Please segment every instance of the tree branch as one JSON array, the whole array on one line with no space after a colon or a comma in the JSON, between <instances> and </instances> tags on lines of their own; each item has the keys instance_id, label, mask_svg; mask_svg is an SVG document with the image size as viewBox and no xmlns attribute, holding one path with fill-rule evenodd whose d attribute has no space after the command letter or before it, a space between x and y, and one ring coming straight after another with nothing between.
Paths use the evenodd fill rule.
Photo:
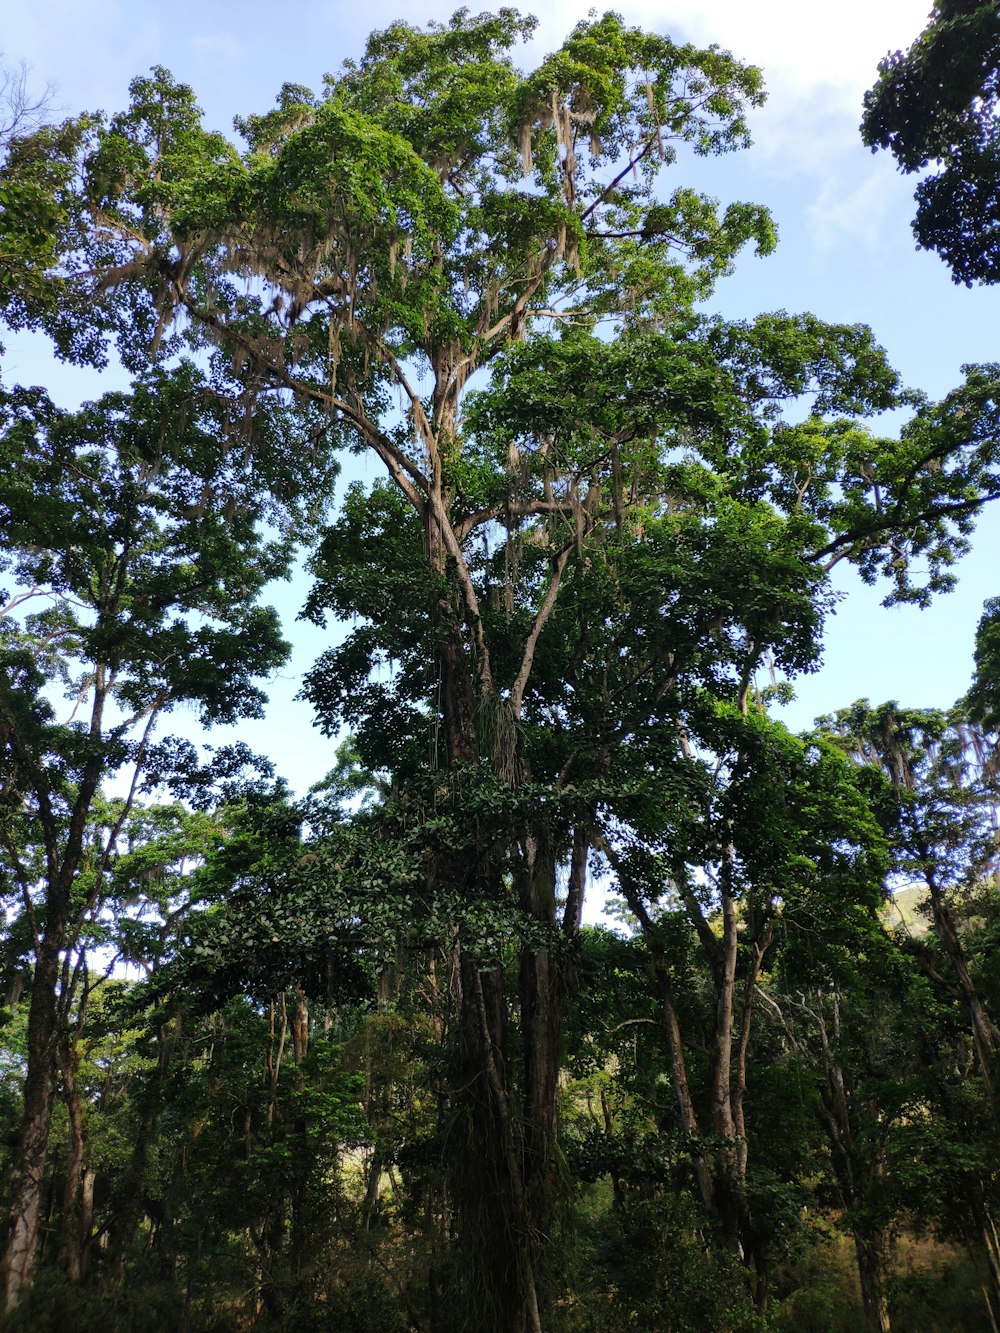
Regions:
<instances>
[{"instance_id":1,"label":"tree branch","mask_svg":"<svg viewBox=\"0 0 1000 1333\"><path fill-rule=\"evenodd\" d=\"M555 605L564 571L570 554L575 544L575 541L564 547L555 557L552 564L552 573L547 590L535 616L534 622L527 638L520 666L512 688L511 705L515 718L520 717L524 693L532 668L534 655L538 640L548 620Z\"/></svg>"},{"instance_id":2,"label":"tree branch","mask_svg":"<svg viewBox=\"0 0 1000 1333\"><path fill-rule=\"evenodd\" d=\"M894 508L891 514L882 520L863 527L857 527L839 536L814 552L804 554L803 558L808 563L816 563L837 552L837 559L849 553L847 548L864 538L891 531L900 525L900 501ZM928 521L937 518L974 513L990 502L1000 499L1000 489L977 496L973 499L946 504L927 510L906 521L908 525Z\"/></svg>"}]
</instances>

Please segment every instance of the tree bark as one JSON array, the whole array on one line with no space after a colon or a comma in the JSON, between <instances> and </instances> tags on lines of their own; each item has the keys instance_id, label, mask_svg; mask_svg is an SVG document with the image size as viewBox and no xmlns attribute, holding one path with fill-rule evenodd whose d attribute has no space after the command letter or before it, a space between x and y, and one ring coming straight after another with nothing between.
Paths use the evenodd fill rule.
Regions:
<instances>
[{"instance_id":1,"label":"tree bark","mask_svg":"<svg viewBox=\"0 0 1000 1333\"><path fill-rule=\"evenodd\" d=\"M101 746L104 704L111 687L106 667L96 665L89 734L95 752L84 764L64 835L60 832L53 808L53 794L47 772L23 742L15 722L8 716L5 727L17 762L37 803L42 827L46 866L45 901L39 916L43 924L36 934L34 971L28 1013L26 1073L16 1162L9 1181L9 1231L0 1270L4 1287L4 1308L8 1313L16 1307L32 1277L37 1253L42 1198L54 1099L60 1031L60 954L76 942L69 923L72 889L83 855L87 823L104 768Z\"/></svg>"},{"instance_id":2,"label":"tree bark","mask_svg":"<svg viewBox=\"0 0 1000 1333\"><path fill-rule=\"evenodd\" d=\"M173 1050L181 1031L181 1021L178 1017L171 1025L161 1025L157 1034L158 1057L156 1069L143 1093L142 1119L125 1175L122 1193L123 1204L119 1221L112 1270L113 1287L120 1289L126 1279L129 1251L143 1215L143 1184L162 1101L162 1091Z\"/></svg>"},{"instance_id":3,"label":"tree bark","mask_svg":"<svg viewBox=\"0 0 1000 1333\"><path fill-rule=\"evenodd\" d=\"M525 946L520 953L520 994L524 1073L525 1182L532 1205L532 1229L539 1234L548 1234L553 1200L553 1175L557 1129L557 1101L563 1009L565 992L563 970L548 947ZM550 932L555 929L555 864L544 833L535 833L526 840L523 903L534 921Z\"/></svg>"},{"instance_id":4,"label":"tree bark","mask_svg":"<svg viewBox=\"0 0 1000 1333\"><path fill-rule=\"evenodd\" d=\"M862 1227L856 1224L851 1227L856 1251L862 1299L867 1324L872 1333L889 1333L891 1329L886 1282L889 1266L888 1241L884 1228L874 1227Z\"/></svg>"},{"instance_id":5,"label":"tree bark","mask_svg":"<svg viewBox=\"0 0 1000 1333\"><path fill-rule=\"evenodd\" d=\"M925 866L925 876L930 894L934 925L956 975L969 1018L978 1062L994 1120L1000 1122L1000 1114L993 1080L998 1046L996 1030L985 1010L968 967L964 950L943 892L929 860Z\"/></svg>"},{"instance_id":6,"label":"tree bark","mask_svg":"<svg viewBox=\"0 0 1000 1333\"><path fill-rule=\"evenodd\" d=\"M710 1164L700 1145L700 1132L688 1078L682 1038L670 974L663 956L662 945L657 937L655 949L651 947L654 958L654 968L659 985L663 1022L670 1054L672 1082L677 1103L681 1127L691 1140L693 1148L696 1179L706 1216L714 1224L717 1220L716 1194ZM647 946L651 942L647 934Z\"/></svg>"},{"instance_id":7,"label":"tree bark","mask_svg":"<svg viewBox=\"0 0 1000 1333\"><path fill-rule=\"evenodd\" d=\"M972 1191L972 1209L989 1275L989 1286L984 1292L984 1297L989 1313L990 1318L996 1328L1000 1323L1000 1238L996 1223L985 1197L985 1193L981 1181L977 1180Z\"/></svg>"},{"instance_id":8,"label":"tree bark","mask_svg":"<svg viewBox=\"0 0 1000 1333\"><path fill-rule=\"evenodd\" d=\"M717 973L716 1010L711 1082L712 1132L722 1144L716 1151L713 1173L716 1209L723 1241L745 1261L748 1257L744 1234L747 1220L744 1185L747 1156L745 1140L741 1143L734 1101L733 1062L736 1010L736 968L739 942L736 903L732 881L733 847L725 848L721 879L723 934L721 945L721 965Z\"/></svg>"},{"instance_id":9,"label":"tree bark","mask_svg":"<svg viewBox=\"0 0 1000 1333\"><path fill-rule=\"evenodd\" d=\"M671 1075L681 1128L690 1137L698 1186L706 1218L713 1227L719 1226L718 1195L714 1166L704 1148L689 1080L672 979L659 928L652 919L640 894L635 890L618 859L606 848L629 907L638 920L653 962L653 970L659 994L663 1024L671 1060Z\"/></svg>"},{"instance_id":10,"label":"tree bark","mask_svg":"<svg viewBox=\"0 0 1000 1333\"><path fill-rule=\"evenodd\" d=\"M85 1167L82 1174L81 1191L79 1233L81 1240L80 1263L80 1276L81 1280L87 1276L91 1251L94 1215L94 1199L97 1173L93 1168Z\"/></svg>"},{"instance_id":11,"label":"tree bark","mask_svg":"<svg viewBox=\"0 0 1000 1333\"><path fill-rule=\"evenodd\" d=\"M818 1114L829 1139L834 1175L843 1203L851 1215L850 1227L855 1246L862 1302L870 1333L889 1333L890 1325L886 1281L889 1269L889 1241L887 1227L871 1215L873 1187L885 1169L881 1150L861 1152L855 1138L855 1128L845 1076L832 1048L824 1019L818 1004L815 1012L809 1011L819 1034L826 1085L820 1091ZM839 1004L839 997L834 995L834 1004Z\"/></svg>"},{"instance_id":12,"label":"tree bark","mask_svg":"<svg viewBox=\"0 0 1000 1333\"><path fill-rule=\"evenodd\" d=\"M81 1204L81 1192L84 1174L85 1140L83 1109L77 1080L79 1053L73 1034L67 1033L64 1037L61 1061L64 1099L67 1109L69 1128L68 1162L64 1190L62 1225L63 1230L62 1247L67 1273L72 1281L80 1281L83 1271L83 1253L85 1242Z\"/></svg>"},{"instance_id":13,"label":"tree bark","mask_svg":"<svg viewBox=\"0 0 1000 1333\"><path fill-rule=\"evenodd\" d=\"M36 1258L47 1155L55 1091L57 1040L57 995L59 971L59 948L47 938L39 943L32 982L27 1035L27 1067L16 1161L11 1180L10 1228L2 1266L4 1281L4 1303L7 1313L16 1307L32 1277ZM62 930L58 928L52 934L61 940Z\"/></svg>"},{"instance_id":14,"label":"tree bark","mask_svg":"<svg viewBox=\"0 0 1000 1333\"><path fill-rule=\"evenodd\" d=\"M465 1140L456 1158L453 1178L460 1221L460 1271L461 1293L469 1327L496 1329L498 1333L541 1333L535 1257L535 1238L524 1179L522 1130L513 1106L506 1057L506 1010L505 979L501 968L481 972L469 954L461 955L461 1063L458 1073L464 1077Z\"/></svg>"}]
</instances>

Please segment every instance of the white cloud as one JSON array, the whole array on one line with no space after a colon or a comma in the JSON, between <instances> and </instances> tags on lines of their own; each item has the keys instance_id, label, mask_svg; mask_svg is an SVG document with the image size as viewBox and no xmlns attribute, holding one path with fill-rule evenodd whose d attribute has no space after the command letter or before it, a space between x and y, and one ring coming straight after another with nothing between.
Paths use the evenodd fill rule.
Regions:
<instances>
[{"instance_id":1,"label":"white cloud","mask_svg":"<svg viewBox=\"0 0 1000 1333\"><path fill-rule=\"evenodd\" d=\"M613 6L630 22L701 44L715 43L731 51L739 59L762 66L769 95L768 105L753 116L752 130L759 157L766 157L772 170L823 173L831 156L856 146L863 92L875 81L878 63L890 49L906 49L925 25L929 0L843 0L834 6L812 6L800 0L671 0L621 0ZM548 0L534 7L542 21L540 39L548 47L593 8L593 0Z\"/></svg>"},{"instance_id":2,"label":"white cloud","mask_svg":"<svg viewBox=\"0 0 1000 1333\"><path fill-rule=\"evenodd\" d=\"M871 85L877 63L889 49L907 48L925 24L929 0L843 0L835 6L811 6L799 0L670 0L621 0L613 6L629 21L659 31L678 32L694 41L719 43L740 58L761 65L785 87L806 91L828 83L854 94ZM548 40L583 17L594 7L591 0L550 0L536 7Z\"/></svg>"},{"instance_id":3,"label":"white cloud","mask_svg":"<svg viewBox=\"0 0 1000 1333\"><path fill-rule=\"evenodd\" d=\"M817 197L807 210L815 247L820 251L829 251L847 242L871 252L877 250L884 242L887 221L891 213L897 212L901 193L905 195L904 214L910 209L910 187L890 172L875 168L859 174L856 166L850 174L838 172L824 182ZM893 217L901 236L905 234L905 220Z\"/></svg>"}]
</instances>

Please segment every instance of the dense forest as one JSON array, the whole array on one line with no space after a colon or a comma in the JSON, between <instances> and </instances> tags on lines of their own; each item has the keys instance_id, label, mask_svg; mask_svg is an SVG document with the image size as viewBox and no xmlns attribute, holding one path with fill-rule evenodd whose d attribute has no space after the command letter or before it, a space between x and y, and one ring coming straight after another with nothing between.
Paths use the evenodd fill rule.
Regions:
<instances>
[{"instance_id":1,"label":"dense forest","mask_svg":"<svg viewBox=\"0 0 1000 1333\"><path fill-rule=\"evenodd\" d=\"M394 23L315 92L286 82L271 110L237 119L232 140L204 127L195 92L160 67L134 80L125 110L57 119L12 76L0 136L0 319L46 338L62 361L114 372L102 397L67 409L46 388L0 380L0 871L5 914L0 953L0 1160L9 1225L3 1241L3 1329L570 1333L1000 1328L1000 881L1000 598L983 609L969 693L956 702L835 699L807 735L789 732L773 708L820 661L835 568L921 607L951 587L980 513L1000 492L1000 365L974 365L940 402L902 382L868 328L780 310L733 322L711 314L711 294L742 252L775 247L772 217L752 201L722 206L684 182L692 158L746 149L763 75L732 56L593 16L527 73L517 59L535 21L508 9L421 28ZM997 6L942 0L915 46L873 70L862 134L918 172L916 235L967 283L998 280ZM302 559L310 577L303 617L332 633L304 688L330 753L329 776L303 799L247 744L212 745L210 726L260 716L290 630L261 595ZM357 454L379 461L377 480L350 480Z\"/></svg>"}]
</instances>

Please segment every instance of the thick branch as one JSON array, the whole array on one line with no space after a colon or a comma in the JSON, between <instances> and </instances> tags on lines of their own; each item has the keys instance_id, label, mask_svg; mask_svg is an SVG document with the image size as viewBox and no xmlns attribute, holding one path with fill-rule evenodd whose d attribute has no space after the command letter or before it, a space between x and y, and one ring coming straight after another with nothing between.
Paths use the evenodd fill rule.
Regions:
<instances>
[{"instance_id":1,"label":"thick branch","mask_svg":"<svg viewBox=\"0 0 1000 1333\"><path fill-rule=\"evenodd\" d=\"M337 412L357 431L383 462L393 480L405 495L417 513L422 515L429 486L428 480L418 467L358 409L344 399L296 378L284 367L261 357L253 342L233 329L217 316L203 309L185 296L183 302L191 317L210 327L220 336L233 341L278 384L290 390L295 396L320 403L328 410Z\"/></svg>"},{"instance_id":2,"label":"thick branch","mask_svg":"<svg viewBox=\"0 0 1000 1333\"><path fill-rule=\"evenodd\" d=\"M478 597L470 572L454 529L451 524L440 490L435 488L428 493L428 503L444 540L448 554L454 559L456 572L462 592L478 656L478 671L481 689L485 694L493 690L493 683L489 651L484 632Z\"/></svg>"},{"instance_id":3,"label":"thick branch","mask_svg":"<svg viewBox=\"0 0 1000 1333\"><path fill-rule=\"evenodd\" d=\"M807 563L816 563L833 554L837 560L850 553L849 548L863 539L897 529L901 522L901 500L887 517L839 535L820 549L803 556ZM1000 489L980 495L974 499L945 504L927 510L911 518L906 519L907 526L941 517L957 516L976 512L990 502L1000 498ZM832 563L824 568L832 567Z\"/></svg>"},{"instance_id":4,"label":"thick branch","mask_svg":"<svg viewBox=\"0 0 1000 1333\"><path fill-rule=\"evenodd\" d=\"M649 139L646 145L639 154L630 156L630 161L596 197L581 215L581 221L585 221L598 208L626 177L652 150L659 141L658 134L654 134Z\"/></svg>"},{"instance_id":5,"label":"thick branch","mask_svg":"<svg viewBox=\"0 0 1000 1333\"><path fill-rule=\"evenodd\" d=\"M502 516L514 518L526 517L534 515L549 514L571 517L574 513L576 506L569 499L562 501L545 499L529 501L506 501L496 505L476 511L454 525L459 540L464 540L476 528L484 523L494 521Z\"/></svg>"}]
</instances>

